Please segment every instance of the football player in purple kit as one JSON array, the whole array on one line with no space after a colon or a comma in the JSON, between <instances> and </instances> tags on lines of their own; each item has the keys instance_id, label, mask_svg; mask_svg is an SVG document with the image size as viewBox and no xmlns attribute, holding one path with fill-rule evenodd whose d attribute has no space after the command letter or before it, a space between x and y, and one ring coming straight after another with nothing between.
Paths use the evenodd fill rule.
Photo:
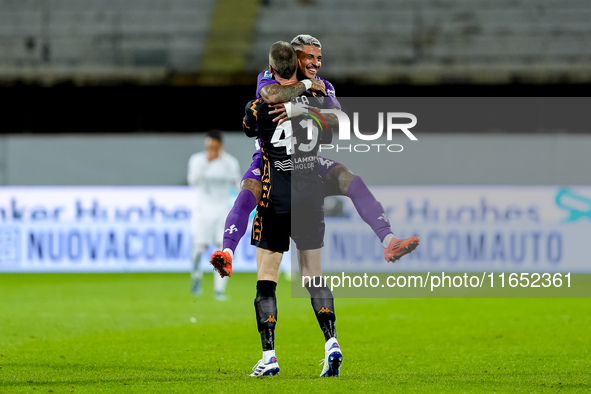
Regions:
<instances>
[{"instance_id":1,"label":"football player in purple kit","mask_svg":"<svg viewBox=\"0 0 591 394\"><path fill-rule=\"evenodd\" d=\"M319 156L320 174L323 179L325 196L338 195L346 196L350 198L360 216L372 229L383 244L385 261L395 262L418 246L419 238L415 236L404 239L395 238L382 205L375 198L360 176L356 176L343 164ZM326 96L327 107L340 109L340 104L335 95L335 89L330 82L317 76L322 61L321 44L315 37L303 34L295 37L290 43L298 55L298 82L291 85L280 85L274 78L270 71L264 71L259 74L257 80L257 98L261 97L276 110L276 122L286 118L285 110L283 104L307 91L314 95L314 91L321 92ZM242 189L226 219L222 251L215 251L211 258L211 263L222 277L231 276L233 254L248 225L248 216L261 200L261 151L256 149L251 166L244 176L242 182Z\"/></svg>"}]
</instances>

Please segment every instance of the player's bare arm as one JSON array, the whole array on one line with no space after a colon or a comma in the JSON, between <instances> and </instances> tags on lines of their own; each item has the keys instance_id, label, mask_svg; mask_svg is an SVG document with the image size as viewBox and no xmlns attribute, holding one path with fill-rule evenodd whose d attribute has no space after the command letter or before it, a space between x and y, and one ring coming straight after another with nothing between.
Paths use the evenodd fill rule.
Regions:
<instances>
[{"instance_id":1,"label":"player's bare arm","mask_svg":"<svg viewBox=\"0 0 591 394\"><path fill-rule=\"evenodd\" d=\"M275 104L287 102L301 95L307 90L304 82L300 81L294 84L288 85L271 84L263 87L260 92L261 97L269 104ZM325 86L322 80L316 78L308 80L312 82L311 90L315 91L319 91L326 95Z\"/></svg>"},{"instance_id":2,"label":"player's bare arm","mask_svg":"<svg viewBox=\"0 0 591 394\"><path fill-rule=\"evenodd\" d=\"M273 120L273 122L280 122L277 124L281 124L290 118L287 113L285 106L286 103L278 103L280 104L269 105L270 108L274 108L274 110L270 111L269 114L278 114ZM333 114L324 114L324 117L328 125L335 127L337 127L339 123L338 122L338 118ZM320 108L311 107L307 107L313 109L320 112ZM340 108L334 106L330 108L340 110Z\"/></svg>"}]
</instances>

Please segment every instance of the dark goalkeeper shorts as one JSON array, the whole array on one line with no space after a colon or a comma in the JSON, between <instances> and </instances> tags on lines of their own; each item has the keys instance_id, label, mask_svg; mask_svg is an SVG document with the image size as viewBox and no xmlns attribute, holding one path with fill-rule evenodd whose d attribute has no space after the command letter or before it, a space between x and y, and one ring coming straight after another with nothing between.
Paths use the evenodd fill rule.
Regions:
<instances>
[{"instance_id":1,"label":"dark goalkeeper shorts","mask_svg":"<svg viewBox=\"0 0 591 394\"><path fill-rule=\"evenodd\" d=\"M251 244L258 247L273 251L284 252L289 250L290 236L294 241L298 250L304 250L317 249L323 247L323 241L325 229L324 214L322 210L318 211L302 210L284 214L276 214L271 209L258 207L254 221L251 239Z\"/></svg>"}]
</instances>

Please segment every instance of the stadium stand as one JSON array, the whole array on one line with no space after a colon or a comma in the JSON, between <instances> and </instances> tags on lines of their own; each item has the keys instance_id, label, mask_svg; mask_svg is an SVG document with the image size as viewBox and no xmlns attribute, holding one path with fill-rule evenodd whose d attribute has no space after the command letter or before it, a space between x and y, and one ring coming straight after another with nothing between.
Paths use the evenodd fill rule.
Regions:
<instances>
[{"instance_id":1,"label":"stadium stand","mask_svg":"<svg viewBox=\"0 0 591 394\"><path fill-rule=\"evenodd\" d=\"M160 82L170 71L181 72L195 72L201 63L205 43L215 0L170 0L166 1L150 0L105 1L89 0L69 1L65 0L0 0L0 73L5 79L12 78L61 80L69 76L75 80L91 78L101 80L128 78L135 81L144 79L149 83Z\"/></svg>"},{"instance_id":2,"label":"stadium stand","mask_svg":"<svg viewBox=\"0 0 591 394\"><path fill-rule=\"evenodd\" d=\"M251 73L267 67L266 55L270 44L280 39L287 40L304 31L322 40L326 64L323 75L337 80L376 83L408 82L413 83L505 83L518 79L528 82L589 82L591 78L591 1L583 0L483 0L476 3L469 0L251 0L247 1L229 0L137 0L115 1L83 0L0 0L0 78L4 80L18 78L56 80L71 75L73 80L121 78L150 83L170 81L170 75L209 73L217 69L225 73Z\"/></svg>"},{"instance_id":3,"label":"stadium stand","mask_svg":"<svg viewBox=\"0 0 591 394\"><path fill-rule=\"evenodd\" d=\"M476 2L465 0L425 0L417 1L395 0L390 1L378 0L357 1L350 0L297 1L289 0L270 0L260 11L251 59L252 71L265 66L265 62L260 60L265 48L278 37L286 39L305 31L320 38L323 44L323 54L327 62L323 73L334 79L354 79L372 83L396 82L402 80L423 83L452 81L474 83L506 82L523 77L531 82L548 82L550 78L577 81L590 79L591 43L591 3L584 0L562 2L553 0L487 0Z\"/></svg>"}]
</instances>

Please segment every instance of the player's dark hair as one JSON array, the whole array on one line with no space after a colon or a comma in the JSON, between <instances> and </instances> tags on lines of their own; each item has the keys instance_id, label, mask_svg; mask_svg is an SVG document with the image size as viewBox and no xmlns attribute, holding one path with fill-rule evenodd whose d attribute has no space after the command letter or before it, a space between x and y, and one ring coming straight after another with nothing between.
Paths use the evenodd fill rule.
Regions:
<instances>
[{"instance_id":1,"label":"player's dark hair","mask_svg":"<svg viewBox=\"0 0 591 394\"><path fill-rule=\"evenodd\" d=\"M289 43L282 41L278 41L273 44L269 53L269 63L272 67L275 74L282 78L287 79L291 78L297 67L297 56L295 51Z\"/></svg>"},{"instance_id":2,"label":"player's dark hair","mask_svg":"<svg viewBox=\"0 0 591 394\"><path fill-rule=\"evenodd\" d=\"M222 134L220 130L211 130L207 132L206 137L207 137L218 140L221 143L223 143Z\"/></svg>"},{"instance_id":3,"label":"player's dark hair","mask_svg":"<svg viewBox=\"0 0 591 394\"><path fill-rule=\"evenodd\" d=\"M314 37L310 35L304 34L300 34L292 39L291 44L292 47L297 51L303 51L303 46L313 45L319 48L320 49L322 49L320 41Z\"/></svg>"}]
</instances>

